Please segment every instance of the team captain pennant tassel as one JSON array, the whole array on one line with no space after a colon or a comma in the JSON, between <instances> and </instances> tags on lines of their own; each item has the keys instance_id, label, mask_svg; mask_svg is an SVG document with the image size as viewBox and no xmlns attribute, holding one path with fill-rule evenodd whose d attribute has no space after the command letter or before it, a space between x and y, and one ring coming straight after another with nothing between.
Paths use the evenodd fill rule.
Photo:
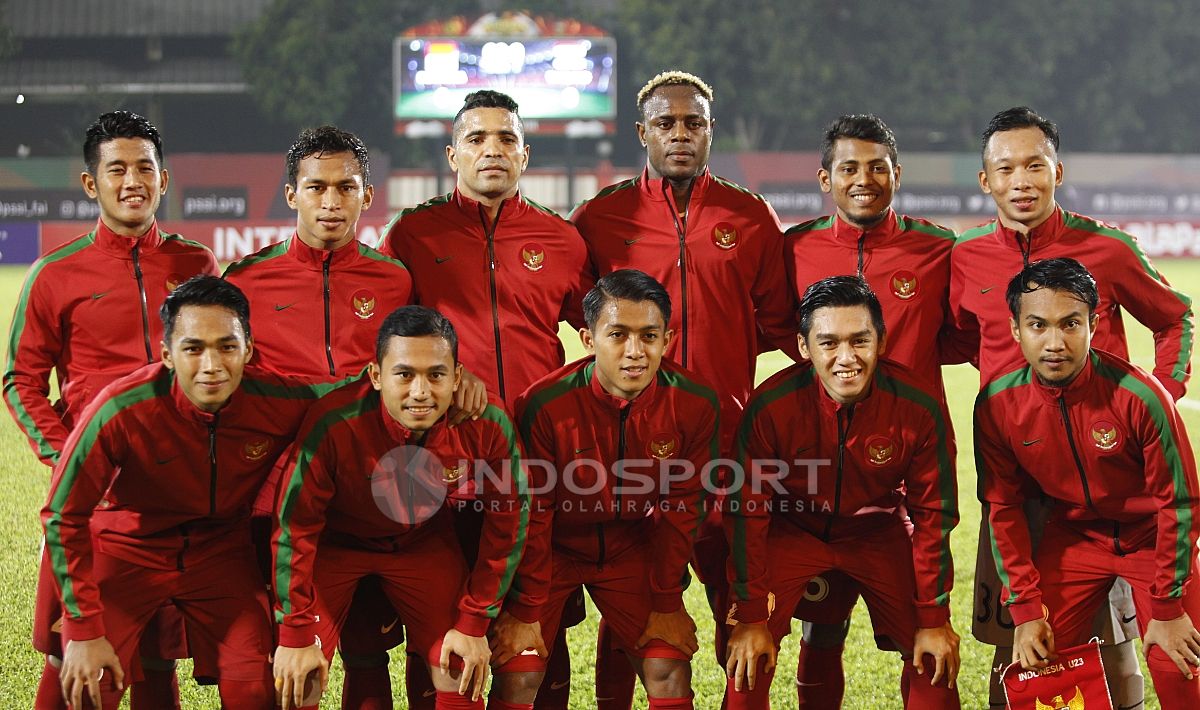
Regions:
<instances>
[{"instance_id":1,"label":"team captain pennant tassel","mask_svg":"<svg viewBox=\"0 0 1200 710\"><path fill-rule=\"evenodd\" d=\"M1025 670L1018 664L1008 665L1003 674L1002 679L1009 710L1114 710L1105 677L1098 639L1094 639L1089 643L1059 651L1057 659L1043 670Z\"/></svg>"}]
</instances>

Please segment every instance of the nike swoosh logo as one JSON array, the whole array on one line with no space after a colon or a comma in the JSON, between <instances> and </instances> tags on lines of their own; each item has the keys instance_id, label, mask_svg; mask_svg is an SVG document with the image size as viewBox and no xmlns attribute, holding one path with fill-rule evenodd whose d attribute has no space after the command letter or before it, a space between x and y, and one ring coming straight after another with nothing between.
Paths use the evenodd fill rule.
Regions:
<instances>
[{"instance_id":1,"label":"nike swoosh logo","mask_svg":"<svg viewBox=\"0 0 1200 710\"><path fill-rule=\"evenodd\" d=\"M155 463L160 466L168 463L179 457L177 456L172 456L164 459L156 459Z\"/></svg>"},{"instance_id":2,"label":"nike swoosh logo","mask_svg":"<svg viewBox=\"0 0 1200 710\"><path fill-rule=\"evenodd\" d=\"M628 246L632 245L636 243L642 239L642 237L631 239L627 239L623 240L625 245Z\"/></svg>"},{"instance_id":3,"label":"nike swoosh logo","mask_svg":"<svg viewBox=\"0 0 1200 710\"><path fill-rule=\"evenodd\" d=\"M390 624L385 625L381 625L380 629L380 633L386 635L395 627L399 620L399 617L395 617Z\"/></svg>"},{"instance_id":4,"label":"nike swoosh logo","mask_svg":"<svg viewBox=\"0 0 1200 710\"><path fill-rule=\"evenodd\" d=\"M106 296L108 292L100 292L98 293L94 293L90 296L93 300L97 300Z\"/></svg>"},{"instance_id":5,"label":"nike swoosh logo","mask_svg":"<svg viewBox=\"0 0 1200 710\"><path fill-rule=\"evenodd\" d=\"M551 690L559 690L570 685L570 681L559 681L557 682L553 682L549 685ZM605 700L602 698L597 698L597 700Z\"/></svg>"},{"instance_id":6,"label":"nike swoosh logo","mask_svg":"<svg viewBox=\"0 0 1200 710\"><path fill-rule=\"evenodd\" d=\"M1121 620L1123 624L1126 624L1132 622L1137 618L1133 615L1126 617L1123 614Z\"/></svg>"},{"instance_id":7,"label":"nike swoosh logo","mask_svg":"<svg viewBox=\"0 0 1200 710\"><path fill-rule=\"evenodd\" d=\"M452 259L452 255L448 256L442 257L435 257L435 263L441 264Z\"/></svg>"},{"instance_id":8,"label":"nike swoosh logo","mask_svg":"<svg viewBox=\"0 0 1200 710\"><path fill-rule=\"evenodd\" d=\"M590 447L576 448L573 450L576 455L585 451L591 450L595 448L595 446L588 446Z\"/></svg>"},{"instance_id":9,"label":"nike swoosh logo","mask_svg":"<svg viewBox=\"0 0 1200 710\"><path fill-rule=\"evenodd\" d=\"M288 304L284 305L276 304L275 303L274 308L275 311L282 311L288 309L295 304Z\"/></svg>"},{"instance_id":10,"label":"nike swoosh logo","mask_svg":"<svg viewBox=\"0 0 1200 710\"><path fill-rule=\"evenodd\" d=\"M981 288L980 291L981 294L986 294L993 290L995 288L993 287L989 287L985 288Z\"/></svg>"},{"instance_id":11,"label":"nike swoosh logo","mask_svg":"<svg viewBox=\"0 0 1200 710\"><path fill-rule=\"evenodd\" d=\"M1027 447L1037 443L1043 439L1039 438L1034 440L1022 440L1022 445Z\"/></svg>"},{"instance_id":12,"label":"nike swoosh logo","mask_svg":"<svg viewBox=\"0 0 1200 710\"><path fill-rule=\"evenodd\" d=\"M427 690L423 692L422 697L434 697L436 694L436 690Z\"/></svg>"}]
</instances>

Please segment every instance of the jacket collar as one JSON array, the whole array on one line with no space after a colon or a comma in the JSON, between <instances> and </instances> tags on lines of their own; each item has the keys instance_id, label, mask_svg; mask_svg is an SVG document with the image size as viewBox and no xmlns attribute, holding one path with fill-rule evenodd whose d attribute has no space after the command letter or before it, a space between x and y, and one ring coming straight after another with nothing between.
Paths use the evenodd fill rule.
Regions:
<instances>
[{"instance_id":1,"label":"jacket collar","mask_svg":"<svg viewBox=\"0 0 1200 710\"><path fill-rule=\"evenodd\" d=\"M659 390L657 373L648 386L631 401L608 393L599 381L595 363L594 356L592 356L585 368L589 381L589 386L591 393L595 399L603 408L618 412L628 408L632 414L650 407Z\"/></svg>"},{"instance_id":2,"label":"jacket collar","mask_svg":"<svg viewBox=\"0 0 1200 710\"><path fill-rule=\"evenodd\" d=\"M240 411L241 391L240 385L223 407L216 413L209 413L201 410L187 398L180 385L175 372L163 365L163 368L168 370L168 375L170 382L171 401L176 411L185 419L199 424L203 426L208 426L218 420L218 416L223 420L227 422Z\"/></svg>"},{"instance_id":3,"label":"jacket collar","mask_svg":"<svg viewBox=\"0 0 1200 710\"><path fill-rule=\"evenodd\" d=\"M1056 204L1053 213L1041 224L1029 232L1028 237L1012 229L1006 228L997 218L996 223L996 239L1006 248L1020 252L1028 252L1030 256L1029 261L1033 260L1033 252L1049 243L1057 240L1066 230L1065 220L1061 206Z\"/></svg>"},{"instance_id":4,"label":"jacket collar","mask_svg":"<svg viewBox=\"0 0 1200 710\"><path fill-rule=\"evenodd\" d=\"M447 417L444 413L426 433L423 442L417 444L418 432L406 427L391 416L383 402L379 392L373 392L373 396L380 398L379 413L384 429L393 442L397 444L404 444L419 445L428 449L436 448L436 444L450 431L447 422Z\"/></svg>"},{"instance_id":5,"label":"jacket collar","mask_svg":"<svg viewBox=\"0 0 1200 710\"><path fill-rule=\"evenodd\" d=\"M673 193L669 181L665 178L652 178L649 174L649 166L647 165L637 180L638 187L644 196L651 200L659 202L666 202L678 211L674 201ZM706 166L700 175L696 177L690 193L688 207L701 201L714 180L709 170Z\"/></svg>"},{"instance_id":6,"label":"jacket collar","mask_svg":"<svg viewBox=\"0 0 1200 710\"><path fill-rule=\"evenodd\" d=\"M326 259L330 260L330 266L331 270L345 267L354 262L359 256L359 243L356 237L348 243L332 251L314 249L303 242L295 232L288 240L287 249L287 254L305 267L312 270L322 270Z\"/></svg>"},{"instance_id":7,"label":"jacket collar","mask_svg":"<svg viewBox=\"0 0 1200 710\"><path fill-rule=\"evenodd\" d=\"M842 411L851 409L865 404L870 401L876 389L880 375L879 364L877 359L876 369L872 376L868 391L862 399L851 404L842 404L832 399L826 389L818 373L814 369L812 375L816 392L817 405L824 416L835 417Z\"/></svg>"},{"instance_id":8,"label":"jacket collar","mask_svg":"<svg viewBox=\"0 0 1200 710\"><path fill-rule=\"evenodd\" d=\"M481 217L481 211L483 207L481 203L465 195L456 187L451 196L451 200L462 213L473 221L479 221ZM519 214L527 204L518 186L517 192L511 197L503 200L498 214L502 217L510 217L515 214Z\"/></svg>"},{"instance_id":9,"label":"jacket collar","mask_svg":"<svg viewBox=\"0 0 1200 710\"><path fill-rule=\"evenodd\" d=\"M128 260L132 259L131 251L136 245L143 252L155 250L164 242L164 235L159 230L156 221L152 222L150 228L143 234L137 237L129 237L120 235L111 230L102 220L98 219L96 228L94 232L94 244L102 251L115 257Z\"/></svg>"},{"instance_id":10,"label":"jacket collar","mask_svg":"<svg viewBox=\"0 0 1200 710\"><path fill-rule=\"evenodd\" d=\"M833 238L839 243L847 246L856 247L860 238L865 236L869 246L874 246L883 241L899 235L901 231L899 218L892 208L889 208L887 213L881 221L867 230L863 230L855 225L845 221L835 213L833 220Z\"/></svg>"},{"instance_id":11,"label":"jacket collar","mask_svg":"<svg viewBox=\"0 0 1200 710\"><path fill-rule=\"evenodd\" d=\"M1060 399L1064 400L1068 406L1076 403L1084 399L1091 388L1092 382L1099 357L1095 351L1091 350L1088 354L1083 369L1067 386L1054 386L1043 384L1032 370L1032 365L1030 375L1036 389L1044 401L1057 407Z\"/></svg>"}]
</instances>

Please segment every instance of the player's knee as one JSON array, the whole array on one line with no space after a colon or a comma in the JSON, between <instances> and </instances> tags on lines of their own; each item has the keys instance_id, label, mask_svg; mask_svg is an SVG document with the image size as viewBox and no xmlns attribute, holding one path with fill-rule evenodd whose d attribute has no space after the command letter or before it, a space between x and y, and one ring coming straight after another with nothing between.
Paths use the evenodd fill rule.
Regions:
<instances>
[{"instance_id":1,"label":"player's knee","mask_svg":"<svg viewBox=\"0 0 1200 710\"><path fill-rule=\"evenodd\" d=\"M340 653L343 664L346 668L372 668L387 667L389 662L389 655L385 652L365 654L352 654Z\"/></svg>"},{"instance_id":2,"label":"player's knee","mask_svg":"<svg viewBox=\"0 0 1200 710\"><path fill-rule=\"evenodd\" d=\"M642 664L644 685L648 696L653 697L677 698L689 696L691 688L691 667L688 661L670 658L646 658Z\"/></svg>"},{"instance_id":3,"label":"player's knee","mask_svg":"<svg viewBox=\"0 0 1200 710\"><path fill-rule=\"evenodd\" d=\"M850 623L848 619L843 622L835 624L820 624L806 621L802 621L802 634L803 642L816 648L834 649L842 647L847 637Z\"/></svg>"},{"instance_id":4,"label":"player's knee","mask_svg":"<svg viewBox=\"0 0 1200 710\"><path fill-rule=\"evenodd\" d=\"M527 671L528 672L514 672L496 673L493 677L492 693L500 699L510 703L521 704L529 704L534 702L544 677L544 673Z\"/></svg>"}]
</instances>

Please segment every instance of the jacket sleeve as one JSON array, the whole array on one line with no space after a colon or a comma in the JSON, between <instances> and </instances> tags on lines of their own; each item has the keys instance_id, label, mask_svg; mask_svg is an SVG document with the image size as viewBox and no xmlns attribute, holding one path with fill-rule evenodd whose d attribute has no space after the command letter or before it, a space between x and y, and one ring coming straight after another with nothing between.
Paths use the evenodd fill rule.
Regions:
<instances>
[{"instance_id":1,"label":"jacket sleeve","mask_svg":"<svg viewBox=\"0 0 1200 710\"><path fill-rule=\"evenodd\" d=\"M762 259L752 289L751 294L755 309L755 318L760 337L758 353L779 349L797 362L802 361L797 340L796 306L785 266L784 239L782 228L774 209L765 201L762 216L756 227L756 237L763 245Z\"/></svg>"},{"instance_id":2,"label":"jacket sleeve","mask_svg":"<svg viewBox=\"0 0 1200 710\"><path fill-rule=\"evenodd\" d=\"M948 363L953 361L970 362L977 368L979 367L980 328L976 315L963 306L963 294L967 284L961 261L966 258L957 246L951 253L950 303L950 321L939 336L939 344L942 348L942 363Z\"/></svg>"},{"instance_id":3,"label":"jacket sleeve","mask_svg":"<svg viewBox=\"0 0 1200 710\"><path fill-rule=\"evenodd\" d=\"M559 320L568 322L573 328L578 329L586 326L582 308L583 297L593 288L596 278L593 274L586 243L573 224L569 226L567 238L571 242L572 254L572 264L569 272L570 280L560 311Z\"/></svg>"},{"instance_id":4,"label":"jacket sleeve","mask_svg":"<svg viewBox=\"0 0 1200 710\"><path fill-rule=\"evenodd\" d=\"M102 616L103 608L98 587L92 573L93 555L92 538L89 526L93 510L100 502L113 479L125 452L119 423L109 409L103 408L104 400L95 400L85 411L83 419L66 441L62 457L55 466L48 499L41 513L46 539L46 550L63 603L63 641L93 639L106 635Z\"/></svg>"},{"instance_id":5,"label":"jacket sleeve","mask_svg":"<svg viewBox=\"0 0 1200 710\"><path fill-rule=\"evenodd\" d=\"M1157 503L1156 573L1151 590L1151 609L1153 619L1172 620L1183 614L1182 595L1190 580L1197 539L1197 523L1195 518L1198 508L1197 474L1194 455L1182 422L1165 388L1144 395L1144 409L1138 427L1144 461L1147 484Z\"/></svg>"},{"instance_id":6,"label":"jacket sleeve","mask_svg":"<svg viewBox=\"0 0 1200 710\"><path fill-rule=\"evenodd\" d=\"M516 576L529 532L530 503L528 482L514 425L505 411L494 405L489 405L478 421L487 422L493 430L488 461L494 475L483 476L483 485L478 494L484 506L484 518L477 561L468 578L465 592L459 603L459 615L454 628L470 636L485 636L492 619L496 618ZM534 613L545 600L545 590L533 587L517 598L509 611L519 618L530 623L538 619Z\"/></svg>"},{"instance_id":7,"label":"jacket sleeve","mask_svg":"<svg viewBox=\"0 0 1200 710\"><path fill-rule=\"evenodd\" d=\"M906 478L906 506L913 524L912 550L916 582L915 603L919 628L932 628L944 625L950 618L949 600L954 580L954 573L950 544L950 533L959 520L954 438L941 407L931 398L929 416L922 417L928 424L919 435L919 443Z\"/></svg>"},{"instance_id":8,"label":"jacket sleeve","mask_svg":"<svg viewBox=\"0 0 1200 710\"><path fill-rule=\"evenodd\" d=\"M683 606L683 583L697 533L705 515L704 499L706 488L702 476L713 476L714 467L708 464L719 457L718 403L714 392L710 401L697 403L691 415L691 431L686 433L687 450L682 453L682 461L662 461L663 470L670 472L669 487L661 501L660 514L656 523L654 559L650 580L652 609L661 613L675 612ZM683 469L676 473L675 466L683 464Z\"/></svg>"},{"instance_id":9,"label":"jacket sleeve","mask_svg":"<svg viewBox=\"0 0 1200 710\"><path fill-rule=\"evenodd\" d=\"M553 520L554 495L550 485L554 465L553 432L547 430L542 417L525 418L527 400L523 395L517 402L515 407L520 425L520 435L525 455L523 461L530 489L530 512L524 550L511 593L505 603L505 609L522 621L530 623L540 618L540 607L548 597L552 564L550 544Z\"/></svg>"},{"instance_id":10,"label":"jacket sleeve","mask_svg":"<svg viewBox=\"0 0 1200 710\"><path fill-rule=\"evenodd\" d=\"M735 608L734 617L739 622L754 623L767 621L770 614L770 579L767 564L767 539L770 523L768 506L772 487L763 483L771 471L754 466L754 460L775 460L775 438L768 419L756 407L752 401L738 428L735 440L736 460L743 465L744 481L728 494L723 520L730 549L728 571Z\"/></svg>"},{"instance_id":11,"label":"jacket sleeve","mask_svg":"<svg viewBox=\"0 0 1200 710\"><path fill-rule=\"evenodd\" d=\"M292 446L285 463L276 506L276 524L272 541L273 574L276 597L275 619L279 626L279 642L280 646L302 648L312 645L317 637L316 598L313 577L315 557L320 536L325 524L325 514L330 500L334 494L337 465L336 450L321 419L314 416L305 421L297 441Z\"/></svg>"},{"instance_id":12,"label":"jacket sleeve","mask_svg":"<svg viewBox=\"0 0 1200 710\"><path fill-rule=\"evenodd\" d=\"M25 435L38 458L51 467L57 462L70 432L49 400L51 371L61 359L63 347L59 310L51 284L40 278L42 271L35 265L26 280L16 306L9 336L7 365L3 377L4 398L14 419Z\"/></svg>"},{"instance_id":13,"label":"jacket sleeve","mask_svg":"<svg viewBox=\"0 0 1200 710\"><path fill-rule=\"evenodd\" d=\"M1026 481L1017 461L995 424L984 390L977 400L975 408L975 455L979 481L979 496L988 525L989 544L1004 591L1005 602L1015 623L1019 624L1043 617L1042 596L1039 587L1040 575L1033 563L1033 554L1028 522L1023 508Z\"/></svg>"},{"instance_id":14,"label":"jacket sleeve","mask_svg":"<svg viewBox=\"0 0 1200 710\"><path fill-rule=\"evenodd\" d=\"M1194 316L1190 297L1171 287L1155 269L1136 242L1129 241L1129 249L1118 263L1109 266L1121 268L1121 273L1112 275L1111 282L1121 306L1140 322L1153 332L1155 347L1155 365L1153 373L1176 401L1184 395L1189 377L1194 334Z\"/></svg>"}]
</instances>

